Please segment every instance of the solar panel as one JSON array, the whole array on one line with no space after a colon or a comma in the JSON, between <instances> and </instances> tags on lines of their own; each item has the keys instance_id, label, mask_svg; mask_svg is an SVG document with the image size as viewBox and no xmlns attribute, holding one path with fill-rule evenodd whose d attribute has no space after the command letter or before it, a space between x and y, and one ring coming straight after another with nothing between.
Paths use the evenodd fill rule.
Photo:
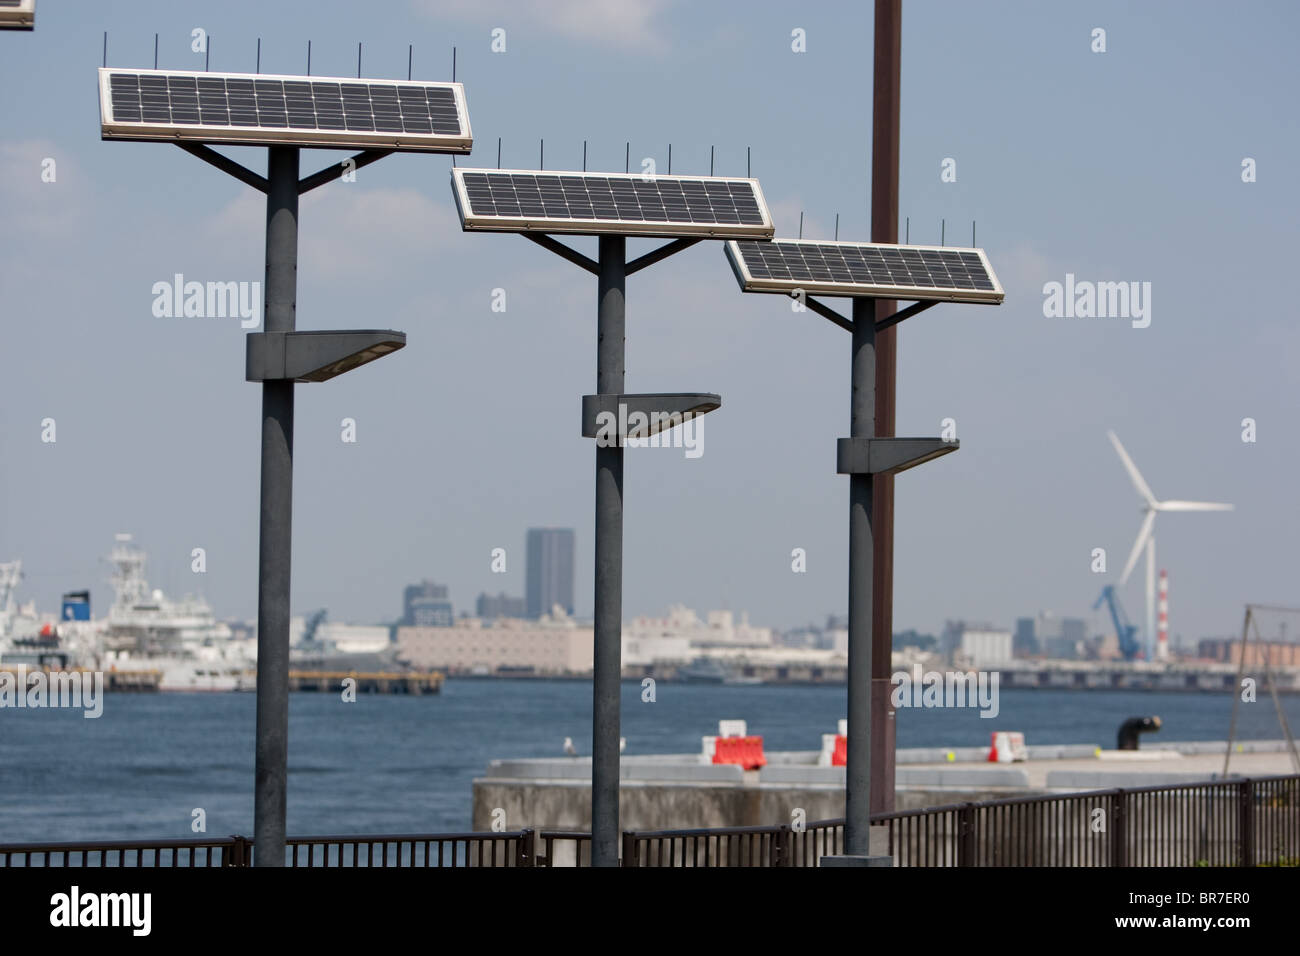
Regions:
<instances>
[{"instance_id":1,"label":"solar panel","mask_svg":"<svg viewBox=\"0 0 1300 956\"><path fill-rule=\"evenodd\" d=\"M626 174L469 169L453 169L453 187L464 230L589 234L612 233L630 236L770 238L775 231L757 179Z\"/></svg>"},{"instance_id":2,"label":"solar panel","mask_svg":"<svg viewBox=\"0 0 1300 956\"><path fill-rule=\"evenodd\" d=\"M0 0L0 29L7 29L30 30L34 25L34 16L35 0Z\"/></svg>"},{"instance_id":3,"label":"solar panel","mask_svg":"<svg viewBox=\"0 0 1300 956\"><path fill-rule=\"evenodd\" d=\"M339 78L170 71L99 69L102 138L155 141L181 140L250 145L290 144L323 148L378 148L405 151L469 153L472 139L462 84Z\"/></svg>"},{"instance_id":4,"label":"solar panel","mask_svg":"<svg viewBox=\"0 0 1300 956\"><path fill-rule=\"evenodd\" d=\"M782 239L769 242L733 241L726 244L726 252L743 291L781 293L802 292L833 296L854 296L979 303L1000 303L1005 295L982 249Z\"/></svg>"}]
</instances>

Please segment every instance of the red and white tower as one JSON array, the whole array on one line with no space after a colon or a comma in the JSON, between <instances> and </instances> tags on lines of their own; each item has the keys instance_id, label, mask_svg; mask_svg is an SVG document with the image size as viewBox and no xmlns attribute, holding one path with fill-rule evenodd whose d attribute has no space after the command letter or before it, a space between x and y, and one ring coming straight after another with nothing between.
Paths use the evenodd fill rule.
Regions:
<instances>
[{"instance_id":1,"label":"red and white tower","mask_svg":"<svg viewBox=\"0 0 1300 956\"><path fill-rule=\"evenodd\" d=\"M1169 660L1168 645L1168 584L1167 571L1162 569L1159 575L1158 612L1156 659L1164 661Z\"/></svg>"}]
</instances>

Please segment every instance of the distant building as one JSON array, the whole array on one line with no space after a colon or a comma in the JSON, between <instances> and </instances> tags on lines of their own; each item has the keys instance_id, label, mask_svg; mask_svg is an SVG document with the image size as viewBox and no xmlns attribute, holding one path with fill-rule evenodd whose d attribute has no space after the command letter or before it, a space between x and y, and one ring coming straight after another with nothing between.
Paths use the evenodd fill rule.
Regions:
<instances>
[{"instance_id":1,"label":"distant building","mask_svg":"<svg viewBox=\"0 0 1300 956\"><path fill-rule=\"evenodd\" d=\"M1086 640L1087 623L1083 619L1073 618L1063 618L1061 621L1061 637L1067 640L1076 642Z\"/></svg>"},{"instance_id":2,"label":"distant building","mask_svg":"<svg viewBox=\"0 0 1300 956\"><path fill-rule=\"evenodd\" d=\"M1013 641L1013 652L1018 656L1033 656L1041 652L1041 645L1037 634L1035 618L1017 618Z\"/></svg>"},{"instance_id":3,"label":"distant building","mask_svg":"<svg viewBox=\"0 0 1300 956\"><path fill-rule=\"evenodd\" d=\"M526 538L526 617L536 620L558 605L569 615L574 615L574 571L575 537L573 529L529 529Z\"/></svg>"},{"instance_id":4,"label":"distant building","mask_svg":"<svg viewBox=\"0 0 1300 956\"><path fill-rule=\"evenodd\" d=\"M425 579L418 584L410 585L404 589L404 612L401 623L405 626L427 626L448 627L452 625L454 619L453 610L448 594L448 588Z\"/></svg>"},{"instance_id":5,"label":"distant building","mask_svg":"<svg viewBox=\"0 0 1300 956\"><path fill-rule=\"evenodd\" d=\"M738 623L732 610L710 610L703 621L692 609L679 605L672 605L664 618L642 616L624 623L622 631L625 638L645 639L650 638L685 638L692 648L700 650L725 647L771 647L775 644L772 629L749 624L747 613L742 613Z\"/></svg>"},{"instance_id":6,"label":"distant building","mask_svg":"<svg viewBox=\"0 0 1300 956\"><path fill-rule=\"evenodd\" d=\"M1289 642L1261 642L1257 640L1247 642L1245 649L1245 666L1249 668L1283 667L1288 668L1300 667L1300 644ZM1240 640L1231 640L1226 643L1224 660L1235 665L1241 665L1242 647Z\"/></svg>"},{"instance_id":7,"label":"distant building","mask_svg":"<svg viewBox=\"0 0 1300 956\"><path fill-rule=\"evenodd\" d=\"M499 618L525 618L527 614L527 607L525 599L520 597L510 597L503 593L493 596L482 592L478 597L476 603L476 617L489 621Z\"/></svg>"},{"instance_id":8,"label":"distant building","mask_svg":"<svg viewBox=\"0 0 1300 956\"><path fill-rule=\"evenodd\" d=\"M1074 639L1061 636L1051 636L1045 642L1046 655L1049 659L1058 660L1075 660L1080 658L1083 652L1084 638Z\"/></svg>"},{"instance_id":9,"label":"distant building","mask_svg":"<svg viewBox=\"0 0 1300 956\"><path fill-rule=\"evenodd\" d=\"M968 626L963 622L956 633L957 645L953 655L954 661L960 662L977 670L994 669L1011 662L1011 631L999 631L992 627L984 626Z\"/></svg>"},{"instance_id":10,"label":"distant building","mask_svg":"<svg viewBox=\"0 0 1300 956\"><path fill-rule=\"evenodd\" d=\"M1047 611L1041 611L1034 617L1017 618L1013 641L1013 652L1019 657L1042 654L1051 659L1076 659L1081 655L1087 636L1087 626L1084 620L1076 618L1059 618Z\"/></svg>"},{"instance_id":11,"label":"distant building","mask_svg":"<svg viewBox=\"0 0 1300 956\"><path fill-rule=\"evenodd\" d=\"M484 674L517 673L561 675L590 673L593 665L593 631L591 627L579 625L570 618L545 616L536 622L508 618L488 623L476 618L461 619L449 627L402 627L397 630L398 658L420 669L439 669Z\"/></svg>"}]
</instances>

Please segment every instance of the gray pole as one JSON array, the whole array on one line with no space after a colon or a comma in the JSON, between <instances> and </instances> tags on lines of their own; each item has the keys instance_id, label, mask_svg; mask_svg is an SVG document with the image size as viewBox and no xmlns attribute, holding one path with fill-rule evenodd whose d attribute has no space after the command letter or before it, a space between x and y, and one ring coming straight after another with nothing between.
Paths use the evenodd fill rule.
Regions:
<instances>
[{"instance_id":1,"label":"gray pole","mask_svg":"<svg viewBox=\"0 0 1300 956\"><path fill-rule=\"evenodd\" d=\"M621 614L624 450L621 444L605 448L596 446L593 709L592 830L591 865L617 868L619 864L619 762L621 670ZM601 235L599 245L597 393L621 395L624 391L625 367L625 239L621 236Z\"/></svg>"},{"instance_id":2,"label":"gray pole","mask_svg":"<svg viewBox=\"0 0 1300 956\"><path fill-rule=\"evenodd\" d=\"M869 856L873 593L873 538L872 515L874 474L851 474L850 479L850 517L848 641L848 724L846 766L846 818L844 854L851 856ZM851 387L851 438L873 438L875 429L876 339L874 301L854 297Z\"/></svg>"},{"instance_id":3,"label":"gray pole","mask_svg":"<svg viewBox=\"0 0 1300 956\"><path fill-rule=\"evenodd\" d=\"M287 768L289 646L294 382L282 379L263 381L258 618L254 848L255 866L284 866L285 859ZM296 322L299 148L295 147L269 147L264 322L266 332L293 332Z\"/></svg>"}]
</instances>

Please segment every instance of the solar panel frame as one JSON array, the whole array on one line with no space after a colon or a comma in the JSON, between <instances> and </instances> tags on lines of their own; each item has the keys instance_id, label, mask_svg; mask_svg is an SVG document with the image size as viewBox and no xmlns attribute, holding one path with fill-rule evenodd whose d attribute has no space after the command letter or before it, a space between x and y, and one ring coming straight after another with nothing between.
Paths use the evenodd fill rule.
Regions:
<instances>
[{"instance_id":1,"label":"solar panel frame","mask_svg":"<svg viewBox=\"0 0 1300 956\"><path fill-rule=\"evenodd\" d=\"M458 83L286 75L99 68L99 80L102 139L159 142L189 141L235 145L290 145L326 149L382 149L411 152L470 153L473 141L463 84ZM172 80L194 79L196 90L213 81L267 84L264 95L274 98L274 84L283 84L283 125L260 125L257 85L249 85L247 97L225 90L226 104L219 117L215 110L209 119L227 119L226 124L206 124L197 98L194 105L195 123L158 122L116 117L112 97L112 79L116 76L168 78L168 100L175 114ZM393 88L391 102L386 96L375 110L371 92L366 97L371 117L399 117L403 88L443 89L451 92L459 128L457 135L401 131L399 119L390 124L399 128L369 131L344 128L349 87ZM291 125L291 110L307 110L310 92L306 84L340 84L338 127L312 128ZM333 113L312 111L313 123ZM247 121L234 124L232 117Z\"/></svg>"},{"instance_id":2,"label":"solar panel frame","mask_svg":"<svg viewBox=\"0 0 1300 956\"><path fill-rule=\"evenodd\" d=\"M0 4L0 29L25 30L30 30L34 29L35 0L3 0Z\"/></svg>"},{"instance_id":3,"label":"solar panel frame","mask_svg":"<svg viewBox=\"0 0 1300 956\"><path fill-rule=\"evenodd\" d=\"M774 236L775 228L758 180L744 177L655 175L549 170L488 169L468 167L458 167L452 170L452 187L464 231L527 232L586 235L615 234L633 237L666 238L736 238L766 240ZM750 188L762 220L759 224L712 222L707 224L665 220L637 220L600 217L586 218L486 215L474 212L465 180L466 175L576 177L585 179L637 182L742 183Z\"/></svg>"},{"instance_id":4,"label":"solar panel frame","mask_svg":"<svg viewBox=\"0 0 1300 956\"><path fill-rule=\"evenodd\" d=\"M881 283L844 282L811 276L801 279L754 276L737 241L730 241L725 244L725 252L743 292L790 294L797 291L831 297L863 297L923 301L958 302L977 304L1000 304L1004 298L1004 291L982 248L796 239L777 239L763 245L768 249L789 244L811 246L833 246L857 249L893 249L920 252L961 253L974 254L991 282L992 289L951 288L931 285L908 285Z\"/></svg>"}]
</instances>

